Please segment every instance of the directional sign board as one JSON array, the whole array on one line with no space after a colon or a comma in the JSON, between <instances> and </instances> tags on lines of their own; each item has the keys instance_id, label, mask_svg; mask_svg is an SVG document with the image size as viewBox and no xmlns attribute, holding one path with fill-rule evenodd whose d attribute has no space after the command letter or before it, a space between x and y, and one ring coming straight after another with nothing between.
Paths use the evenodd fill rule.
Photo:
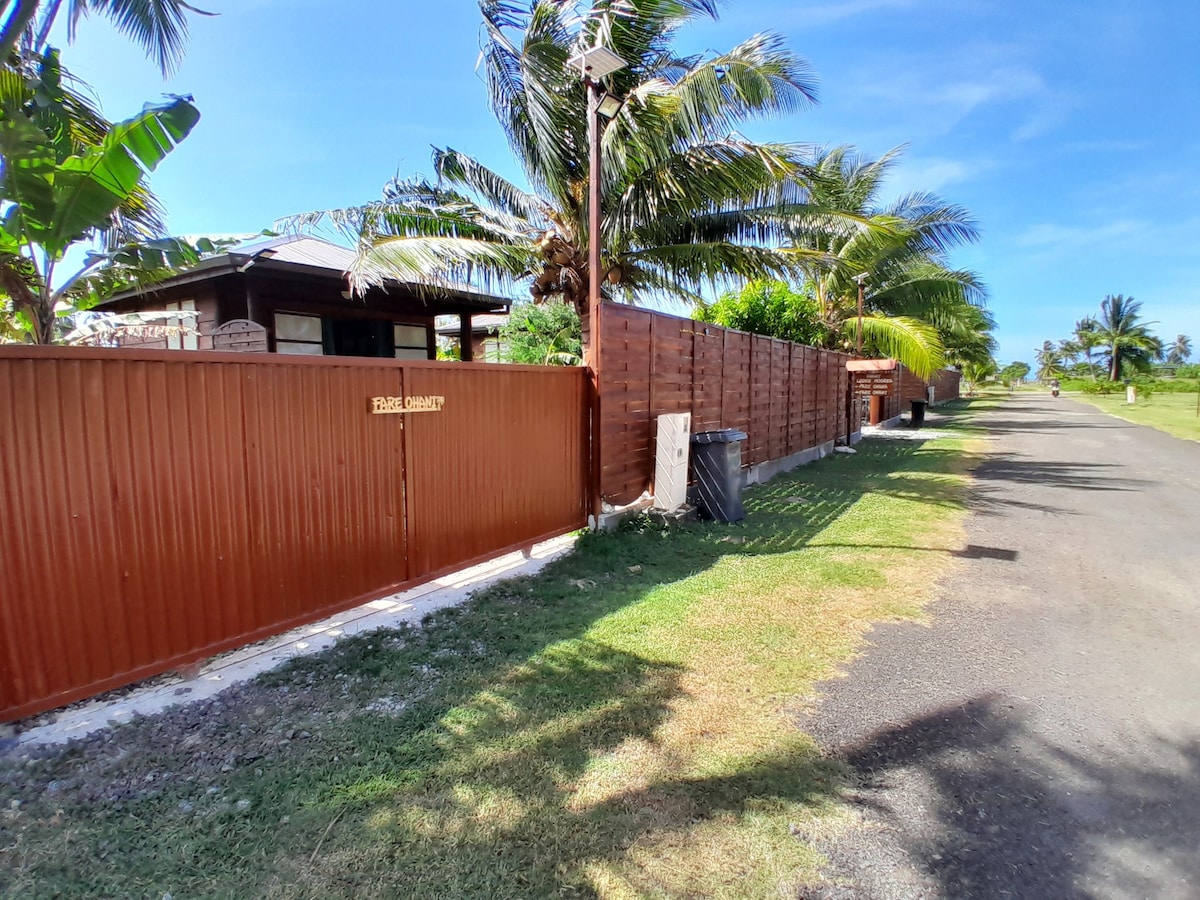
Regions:
<instances>
[{"instance_id":1,"label":"directional sign board","mask_svg":"<svg viewBox=\"0 0 1200 900\"><path fill-rule=\"evenodd\" d=\"M860 372L854 374L854 391L857 396L889 396L893 393L896 383L896 372Z\"/></svg>"},{"instance_id":2,"label":"directional sign board","mask_svg":"<svg viewBox=\"0 0 1200 900\"><path fill-rule=\"evenodd\" d=\"M849 360L846 365L853 377L855 395L862 397L877 396L890 396L895 390L899 373L897 361L892 359L873 360Z\"/></svg>"}]
</instances>

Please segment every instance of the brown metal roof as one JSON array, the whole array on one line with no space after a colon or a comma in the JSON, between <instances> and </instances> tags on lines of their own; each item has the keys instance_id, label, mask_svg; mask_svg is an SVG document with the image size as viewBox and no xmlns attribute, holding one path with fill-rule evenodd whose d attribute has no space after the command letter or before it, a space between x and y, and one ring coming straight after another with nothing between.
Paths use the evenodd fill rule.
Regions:
<instances>
[{"instance_id":1,"label":"brown metal roof","mask_svg":"<svg viewBox=\"0 0 1200 900\"><path fill-rule=\"evenodd\" d=\"M271 259L278 262L297 264L318 268L326 268L340 275L345 274L353 264L356 254L351 249L309 236L288 236L240 248L235 252L261 259Z\"/></svg>"}]
</instances>

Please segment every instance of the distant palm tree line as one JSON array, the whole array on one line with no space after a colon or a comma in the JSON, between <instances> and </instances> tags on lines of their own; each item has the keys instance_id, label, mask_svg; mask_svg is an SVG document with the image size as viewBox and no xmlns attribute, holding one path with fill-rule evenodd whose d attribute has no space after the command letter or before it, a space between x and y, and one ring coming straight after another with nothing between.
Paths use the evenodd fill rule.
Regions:
<instances>
[{"instance_id":1,"label":"distant palm tree line","mask_svg":"<svg viewBox=\"0 0 1200 900\"><path fill-rule=\"evenodd\" d=\"M1165 362L1169 365L1187 364L1192 352L1191 338L1180 333L1168 348L1149 328L1155 323L1141 320L1142 303L1119 294L1106 296L1101 304L1099 315L1086 317L1077 321L1069 337L1056 342L1047 340L1036 352L1036 377L1043 381L1072 374L1086 374L1094 379L1103 373L1112 381L1134 374L1150 372L1155 362Z\"/></svg>"}]
</instances>

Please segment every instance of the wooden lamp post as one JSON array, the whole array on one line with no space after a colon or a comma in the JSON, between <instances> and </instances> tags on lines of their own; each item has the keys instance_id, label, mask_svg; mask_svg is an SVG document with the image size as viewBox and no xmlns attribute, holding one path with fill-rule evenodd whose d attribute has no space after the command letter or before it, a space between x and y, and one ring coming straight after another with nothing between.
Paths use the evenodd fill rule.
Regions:
<instances>
[{"instance_id":1,"label":"wooden lamp post","mask_svg":"<svg viewBox=\"0 0 1200 900\"><path fill-rule=\"evenodd\" d=\"M869 273L863 272L853 278L857 282L858 288L857 319L856 356L862 358L862 322L864 311L864 299L865 283L869 277Z\"/></svg>"}]
</instances>

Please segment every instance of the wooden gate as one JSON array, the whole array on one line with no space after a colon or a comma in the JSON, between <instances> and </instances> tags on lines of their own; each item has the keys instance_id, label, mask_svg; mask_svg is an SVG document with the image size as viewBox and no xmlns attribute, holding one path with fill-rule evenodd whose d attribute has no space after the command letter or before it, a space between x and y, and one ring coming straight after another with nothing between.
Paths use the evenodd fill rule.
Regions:
<instances>
[{"instance_id":1,"label":"wooden gate","mask_svg":"<svg viewBox=\"0 0 1200 900\"><path fill-rule=\"evenodd\" d=\"M585 370L200 352L4 347L0 355L0 720L10 720L142 679L585 525L589 424Z\"/></svg>"}]
</instances>

